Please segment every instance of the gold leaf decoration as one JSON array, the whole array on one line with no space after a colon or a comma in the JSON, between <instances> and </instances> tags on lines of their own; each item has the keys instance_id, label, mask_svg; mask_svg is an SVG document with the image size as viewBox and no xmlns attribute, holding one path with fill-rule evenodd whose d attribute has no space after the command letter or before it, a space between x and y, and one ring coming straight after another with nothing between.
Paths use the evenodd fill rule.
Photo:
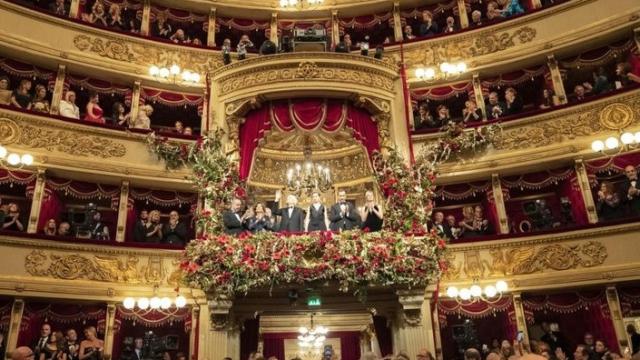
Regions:
<instances>
[{"instance_id":1,"label":"gold leaf decoration","mask_svg":"<svg viewBox=\"0 0 640 360\"><path fill-rule=\"evenodd\" d=\"M14 121L10 119L6 118L0 118L0 140L1 138L4 145L14 143L17 139L19 137L20 131L18 124Z\"/></svg>"},{"instance_id":2,"label":"gold leaf decoration","mask_svg":"<svg viewBox=\"0 0 640 360\"><path fill-rule=\"evenodd\" d=\"M89 156L95 156L103 158L122 157L126 155L126 146L117 142L103 137L88 135L83 135L76 132L61 130L51 130L28 125L24 125L17 143L33 148L42 148L51 151L58 151L73 155L88 157Z\"/></svg>"}]
</instances>

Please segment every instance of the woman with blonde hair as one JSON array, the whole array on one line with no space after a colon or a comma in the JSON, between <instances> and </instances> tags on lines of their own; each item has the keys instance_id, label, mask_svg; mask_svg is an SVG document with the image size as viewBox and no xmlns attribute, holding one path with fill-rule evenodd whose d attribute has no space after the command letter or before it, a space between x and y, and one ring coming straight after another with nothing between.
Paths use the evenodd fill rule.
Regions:
<instances>
[{"instance_id":1,"label":"woman with blonde hair","mask_svg":"<svg viewBox=\"0 0 640 360\"><path fill-rule=\"evenodd\" d=\"M151 121L150 117L153 112L153 107L150 105L144 105L139 108L138 115L135 120L131 124L131 128L148 130L152 127L150 125Z\"/></svg>"},{"instance_id":2,"label":"woman with blonde hair","mask_svg":"<svg viewBox=\"0 0 640 360\"><path fill-rule=\"evenodd\" d=\"M73 91L68 91L65 95L63 100L60 101L59 110L59 114L64 117L71 118L76 120L80 118L80 114L79 107L75 104L76 100L76 93Z\"/></svg>"},{"instance_id":3,"label":"woman with blonde hair","mask_svg":"<svg viewBox=\"0 0 640 360\"><path fill-rule=\"evenodd\" d=\"M149 214L148 221L146 225L145 236L146 242L151 243L160 243L163 238L163 232L162 230L163 226L161 220L160 211L156 210L152 210Z\"/></svg>"},{"instance_id":4,"label":"woman with blonde hair","mask_svg":"<svg viewBox=\"0 0 640 360\"><path fill-rule=\"evenodd\" d=\"M80 345L79 356L79 360L98 360L102 359L103 350L104 346L104 342L97 338L97 332L95 326L90 326L84 329L85 340L82 341Z\"/></svg>"},{"instance_id":5,"label":"woman with blonde hair","mask_svg":"<svg viewBox=\"0 0 640 360\"><path fill-rule=\"evenodd\" d=\"M48 100L46 99L47 95L47 91L45 85L38 84L35 88L35 92L33 101L32 101L30 109L37 112L44 113L50 113L50 105Z\"/></svg>"},{"instance_id":6,"label":"woman with blonde hair","mask_svg":"<svg viewBox=\"0 0 640 360\"><path fill-rule=\"evenodd\" d=\"M102 0L95 0L97 1L93 4L91 13L88 18L88 21L93 24L104 25L102 26L107 26L107 22L105 8Z\"/></svg>"}]
</instances>

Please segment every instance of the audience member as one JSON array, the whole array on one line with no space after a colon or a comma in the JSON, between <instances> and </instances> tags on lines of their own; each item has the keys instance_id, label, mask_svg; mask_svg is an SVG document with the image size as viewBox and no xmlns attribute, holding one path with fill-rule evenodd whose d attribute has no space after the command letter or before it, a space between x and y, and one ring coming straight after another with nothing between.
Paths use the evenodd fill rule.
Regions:
<instances>
[{"instance_id":1,"label":"audience member","mask_svg":"<svg viewBox=\"0 0 640 360\"><path fill-rule=\"evenodd\" d=\"M539 108L542 109L547 109L551 108L555 106L554 97L553 91L547 88L544 88L542 94L542 98L540 102Z\"/></svg>"},{"instance_id":2,"label":"audience member","mask_svg":"<svg viewBox=\"0 0 640 360\"><path fill-rule=\"evenodd\" d=\"M35 95L32 101L30 109L36 112L45 113L50 113L50 105L47 99L47 91L44 85L38 84L35 88Z\"/></svg>"},{"instance_id":3,"label":"audience member","mask_svg":"<svg viewBox=\"0 0 640 360\"><path fill-rule=\"evenodd\" d=\"M120 5L116 3L111 3L108 14L108 20L107 22L109 27L118 30L125 30L125 24L124 20L122 16L122 11Z\"/></svg>"},{"instance_id":4,"label":"audience member","mask_svg":"<svg viewBox=\"0 0 640 360\"><path fill-rule=\"evenodd\" d=\"M112 112L111 121L112 125L119 126L126 126L130 121L130 114L126 114L126 109L123 103L117 100L112 106Z\"/></svg>"},{"instance_id":5,"label":"audience member","mask_svg":"<svg viewBox=\"0 0 640 360\"><path fill-rule=\"evenodd\" d=\"M502 12L503 16L508 17L521 14L525 12L525 10L520 3L520 0L503 0L501 1L505 4L501 12Z\"/></svg>"},{"instance_id":6,"label":"audience member","mask_svg":"<svg viewBox=\"0 0 640 360\"><path fill-rule=\"evenodd\" d=\"M175 31L175 32L169 39L173 42L179 44L190 44L192 40L188 37L187 37L183 29L179 28Z\"/></svg>"},{"instance_id":7,"label":"audience member","mask_svg":"<svg viewBox=\"0 0 640 360\"><path fill-rule=\"evenodd\" d=\"M241 233L246 230L245 225L245 220L252 216L250 208L241 216L242 206L242 201L236 198L231 201L230 208L223 213L223 221L225 233L232 235L237 235Z\"/></svg>"},{"instance_id":8,"label":"audience member","mask_svg":"<svg viewBox=\"0 0 640 360\"><path fill-rule=\"evenodd\" d=\"M633 73L631 65L627 61L622 63L618 63L616 67L616 75L617 79L615 85L616 89L619 89L628 86L632 83L640 83L640 76Z\"/></svg>"},{"instance_id":9,"label":"audience member","mask_svg":"<svg viewBox=\"0 0 640 360\"><path fill-rule=\"evenodd\" d=\"M79 360L79 348L78 337L77 333L75 329L68 329L66 333L66 342L65 346L66 360Z\"/></svg>"},{"instance_id":10,"label":"audience member","mask_svg":"<svg viewBox=\"0 0 640 360\"><path fill-rule=\"evenodd\" d=\"M185 127L183 135L190 136L194 135L193 134L193 132L192 128L187 126L188 127Z\"/></svg>"},{"instance_id":11,"label":"audience member","mask_svg":"<svg viewBox=\"0 0 640 360\"><path fill-rule=\"evenodd\" d=\"M346 53L350 52L352 45L351 37L350 34L345 34L342 41L338 43L338 44L335 49L335 52Z\"/></svg>"},{"instance_id":12,"label":"audience member","mask_svg":"<svg viewBox=\"0 0 640 360\"><path fill-rule=\"evenodd\" d=\"M586 346L581 344L577 346L575 351L574 354L573 360L589 360L589 353Z\"/></svg>"},{"instance_id":13,"label":"audience member","mask_svg":"<svg viewBox=\"0 0 640 360\"><path fill-rule=\"evenodd\" d=\"M488 20L494 20L499 19L503 17L503 13L502 12L499 8L497 3L494 1L490 1L487 5L486 15Z\"/></svg>"},{"instance_id":14,"label":"audience member","mask_svg":"<svg viewBox=\"0 0 640 360\"><path fill-rule=\"evenodd\" d=\"M416 128L435 128L439 127L435 120L434 120L432 115L430 114L428 106L425 104L420 104L419 107L417 123Z\"/></svg>"},{"instance_id":15,"label":"audience member","mask_svg":"<svg viewBox=\"0 0 640 360\"><path fill-rule=\"evenodd\" d=\"M446 23L443 33L452 33L457 31L458 30L456 25L455 24L455 20L453 16L450 16L446 18Z\"/></svg>"},{"instance_id":16,"label":"audience member","mask_svg":"<svg viewBox=\"0 0 640 360\"><path fill-rule=\"evenodd\" d=\"M444 126L448 124L451 120L450 112L448 107L444 104L440 104L437 108L437 117L435 120L435 122L437 126Z\"/></svg>"},{"instance_id":17,"label":"audience member","mask_svg":"<svg viewBox=\"0 0 640 360\"><path fill-rule=\"evenodd\" d=\"M148 223L146 226L146 230L145 235L146 239L145 242L150 243L160 243L163 238L162 226L161 222L160 211L156 210L152 210L149 214L148 219Z\"/></svg>"},{"instance_id":18,"label":"audience member","mask_svg":"<svg viewBox=\"0 0 640 360\"><path fill-rule=\"evenodd\" d=\"M464 360L482 360L481 355L479 351L473 348L469 348L471 349L467 349L464 353Z\"/></svg>"},{"instance_id":19,"label":"audience member","mask_svg":"<svg viewBox=\"0 0 640 360\"><path fill-rule=\"evenodd\" d=\"M628 335L630 340L631 340L630 344L631 354L636 355L636 354L640 354L640 335L633 324L628 324L626 327L626 332Z\"/></svg>"},{"instance_id":20,"label":"audience member","mask_svg":"<svg viewBox=\"0 0 640 360\"><path fill-rule=\"evenodd\" d=\"M463 116L463 123L471 122L482 121L482 112L477 106L476 102L473 100L467 100L465 103L465 107L462 112Z\"/></svg>"},{"instance_id":21,"label":"audience member","mask_svg":"<svg viewBox=\"0 0 640 360\"><path fill-rule=\"evenodd\" d=\"M370 232L376 232L382 230L383 221L384 217L383 208L375 203L375 199L373 191L365 191L365 202L364 206L360 209L360 214L362 225L362 229L366 229Z\"/></svg>"},{"instance_id":22,"label":"audience member","mask_svg":"<svg viewBox=\"0 0 640 360\"><path fill-rule=\"evenodd\" d=\"M314 192L311 196L311 203L306 213L305 224L305 228L307 232L318 231L326 231L328 228L328 216L326 207L322 204L320 192Z\"/></svg>"},{"instance_id":23,"label":"audience member","mask_svg":"<svg viewBox=\"0 0 640 360\"><path fill-rule=\"evenodd\" d=\"M100 212L96 211L92 214L91 220L89 224L90 232L90 238L93 240L104 240L109 241L110 237L109 230L106 224L102 220L102 216Z\"/></svg>"},{"instance_id":24,"label":"audience member","mask_svg":"<svg viewBox=\"0 0 640 360\"><path fill-rule=\"evenodd\" d=\"M605 356L609 353L609 349L608 348L603 340L599 339L595 341L594 356L595 359L604 359Z\"/></svg>"},{"instance_id":25,"label":"audience member","mask_svg":"<svg viewBox=\"0 0 640 360\"><path fill-rule=\"evenodd\" d=\"M79 107L75 104L76 100L76 93L73 91L68 91L65 95L63 100L60 101L59 110L59 114L64 117L75 119L77 120L80 119L80 114Z\"/></svg>"},{"instance_id":26,"label":"audience member","mask_svg":"<svg viewBox=\"0 0 640 360\"><path fill-rule=\"evenodd\" d=\"M146 242L147 238L146 234L150 232L149 225L150 225L149 220L149 214L146 209L142 209L139 214L139 218L136 222L134 226L133 232L134 242Z\"/></svg>"},{"instance_id":27,"label":"audience member","mask_svg":"<svg viewBox=\"0 0 640 360\"><path fill-rule=\"evenodd\" d=\"M10 105L11 103L12 92L10 89L10 81L8 77L4 76L0 76L0 105Z\"/></svg>"},{"instance_id":28,"label":"audience member","mask_svg":"<svg viewBox=\"0 0 640 360\"><path fill-rule=\"evenodd\" d=\"M572 98L573 101L576 102L584 101L587 93L591 93L593 88L591 84L587 82L586 82L581 85L576 85L574 88L574 92Z\"/></svg>"},{"instance_id":29,"label":"audience member","mask_svg":"<svg viewBox=\"0 0 640 360\"><path fill-rule=\"evenodd\" d=\"M28 347L24 346L20 346L15 349L11 354L11 360L33 360L35 359L35 355L33 351Z\"/></svg>"},{"instance_id":30,"label":"audience member","mask_svg":"<svg viewBox=\"0 0 640 360\"><path fill-rule=\"evenodd\" d=\"M48 219L46 223L44 228L43 229L43 234L47 236L56 236L57 234L57 227L56 220L54 219Z\"/></svg>"},{"instance_id":31,"label":"audience member","mask_svg":"<svg viewBox=\"0 0 640 360\"><path fill-rule=\"evenodd\" d=\"M471 20L472 20L470 25L473 27L479 27L483 25L482 19L482 15L481 11L477 10L474 10L471 15Z\"/></svg>"},{"instance_id":32,"label":"audience member","mask_svg":"<svg viewBox=\"0 0 640 360\"><path fill-rule=\"evenodd\" d=\"M422 11L422 23L419 29L419 36L423 37L435 35L439 33L439 28L437 23L433 19L433 14L427 10Z\"/></svg>"},{"instance_id":33,"label":"audience member","mask_svg":"<svg viewBox=\"0 0 640 360\"><path fill-rule=\"evenodd\" d=\"M231 45L231 41L228 37L223 40L223 44L221 49L222 51L223 61L224 65L227 65L231 63L231 50L232 52Z\"/></svg>"},{"instance_id":34,"label":"audience member","mask_svg":"<svg viewBox=\"0 0 640 360\"><path fill-rule=\"evenodd\" d=\"M131 123L130 127L136 129L140 129L147 130L151 129L151 121L150 117L154 110L152 106L147 104L140 107L136 119Z\"/></svg>"},{"instance_id":35,"label":"audience member","mask_svg":"<svg viewBox=\"0 0 640 360\"><path fill-rule=\"evenodd\" d=\"M68 6L65 4L65 0L56 0L52 3L50 3L48 8L50 12L56 15L61 16L67 16L69 12Z\"/></svg>"},{"instance_id":36,"label":"audience member","mask_svg":"<svg viewBox=\"0 0 640 360\"><path fill-rule=\"evenodd\" d=\"M26 79L22 79L19 84L18 88L13 92L11 99L11 104L16 107L23 109L29 109L31 106L32 98L30 94L30 89L31 91L32 84L31 80Z\"/></svg>"},{"instance_id":37,"label":"audience member","mask_svg":"<svg viewBox=\"0 0 640 360\"><path fill-rule=\"evenodd\" d=\"M444 213L438 211L434 213L433 217L433 221L429 228L431 228L437 232L439 236L444 236L444 230L445 226L444 221L445 220Z\"/></svg>"},{"instance_id":38,"label":"audience member","mask_svg":"<svg viewBox=\"0 0 640 360\"><path fill-rule=\"evenodd\" d=\"M295 195L291 194L287 196L286 208L278 208L276 207L272 208L272 214L280 217L280 224L278 228L280 232L286 232L295 233L304 231L304 223L305 215L301 208L297 207L298 200ZM281 194L278 190L275 199L275 207L279 203Z\"/></svg>"},{"instance_id":39,"label":"audience member","mask_svg":"<svg viewBox=\"0 0 640 360\"><path fill-rule=\"evenodd\" d=\"M161 13L157 15L156 20L152 27L151 32L152 36L165 39L169 39L172 33L172 29L171 25L167 21L166 16Z\"/></svg>"},{"instance_id":40,"label":"audience member","mask_svg":"<svg viewBox=\"0 0 640 360\"><path fill-rule=\"evenodd\" d=\"M275 228L275 222L273 218L271 213L271 209L265 207L262 203L256 204L252 213L250 213L251 215L246 221L248 230L254 233L265 231L273 231Z\"/></svg>"},{"instance_id":41,"label":"audience member","mask_svg":"<svg viewBox=\"0 0 640 360\"><path fill-rule=\"evenodd\" d=\"M491 228L490 224L487 219L484 218L483 207L477 204L473 209L473 213L470 217L470 210L466 208L465 220L461 224L463 231L462 235L464 238L468 238L486 235L491 233Z\"/></svg>"},{"instance_id":42,"label":"audience member","mask_svg":"<svg viewBox=\"0 0 640 360\"><path fill-rule=\"evenodd\" d=\"M177 211L174 210L169 213L169 220L164 226L162 230L163 239L163 243L173 245L179 245L184 246L186 243L188 234L188 230L186 224L180 221L179 215Z\"/></svg>"},{"instance_id":43,"label":"audience member","mask_svg":"<svg viewBox=\"0 0 640 360\"><path fill-rule=\"evenodd\" d=\"M413 30L411 26L410 25L406 25L404 28L403 33L404 39L407 40L412 40L416 38L415 34L414 36L413 34Z\"/></svg>"},{"instance_id":44,"label":"audience member","mask_svg":"<svg viewBox=\"0 0 640 360\"><path fill-rule=\"evenodd\" d=\"M562 333L556 330L554 330L552 326L547 322L542 322L541 327L544 333L544 335L539 339L549 345L550 349L556 349L560 348L563 352L568 351L569 347L568 348L568 343Z\"/></svg>"},{"instance_id":45,"label":"audience member","mask_svg":"<svg viewBox=\"0 0 640 360\"><path fill-rule=\"evenodd\" d=\"M246 57L248 50L248 48L252 48L255 46L254 45L251 41L248 35L244 34L241 38L237 46L238 60L244 60Z\"/></svg>"},{"instance_id":46,"label":"audience member","mask_svg":"<svg viewBox=\"0 0 640 360\"><path fill-rule=\"evenodd\" d=\"M331 207L329 214L330 230L338 232L341 231L356 229L359 225L359 217L355 207L350 204L347 200L346 191L340 190L338 193L338 202Z\"/></svg>"},{"instance_id":47,"label":"audience member","mask_svg":"<svg viewBox=\"0 0 640 360\"><path fill-rule=\"evenodd\" d=\"M601 221L606 221L618 219L622 217L623 213L621 205L621 200L619 194L616 192L614 183L609 182L602 182L600 189L597 193L596 205L598 216Z\"/></svg>"},{"instance_id":48,"label":"audience member","mask_svg":"<svg viewBox=\"0 0 640 360\"><path fill-rule=\"evenodd\" d=\"M625 173L626 179L622 182L620 191L621 191L620 197L626 204L632 216L640 216L640 183L638 180L638 172L633 165L629 165L625 167Z\"/></svg>"},{"instance_id":49,"label":"audience member","mask_svg":"<svg viewBox=\"0 0 640 360\"><path fill-rule=\"evenodd\" d=\"M592 75L594 81L591 92L596 95L604 93L611 90L611 82L610 84L607 74L606 76L606 71L603 67L599 67Z\"/></svg>"},{"instance_id":50,"label":"audience member","mask_svg":"<svg viewBox=\"0 0 640 360\"><path fill-rule=\"evenodd\" d=\"M449 215L446 217L446 221L444 229L444 233L447 238L451 241L459 239L462 230L459 226L454 215Z\"/></svg>"},{"instance_id":51,"label":"audience member","mask_svg":"<svg viewBox=\"0 0 640 360\"><path fill-rule=\"evenodd\" d=\"M487 118L491 120L498 119L502 117L505 111L506 105L499 101L498 93L494 91L489 94L488 101L486 108L487 114Z\"/></svg>"},{"instance_id":52,"label":"audience member","mask_svg":"<svg viewBox=\"0 0 640 360\"><path fill-rule=\"evenodd\" d=\"M33 349L33 353L35 357L39 359L41 354L45 348L49 341L49 338L51 334L51 326L47 323L41 324L40 332L40 336L35 342L32 347Z\"/></svg>"},{"instance_id":53,"label":"audience member","mask_svg":"<svg viewBox=\"0 0 640 360\"><path fill-rule=\"evenodd\" d=\"M522 99L518 96L517 91L512 87L510 87L505 90L505 94L506 106L504 109L504 115L508 116L509 115L514 115L520 113L523 109L523 104Z\"/></svg>"},{"instance_id":54,"label":"audience member","mask_svg":"<svg viewBox=\"0 0 640 360\"><path fill-rule=\"evenodd\" d=\"M65 353L64 348L64 338L62 332L56 331L51 333L46 344L42 349L39 356L39 360L64 360Z\"/></svg>"},{"instance_id":55,"label":"audience member","mask_svg":"<svg viewBox=\"0 0 640 360\"><path fill-rule=\"evenodd\" d=\"M132 353L130 356L131 360L141 360L145 359L144 348L144 339L139 337L134 339L134 348Z\"/></svg>"},{"instance_id":56,"label":"audience member","mask_svg":"<svg viewBox=\"0 0 640 360\"><path fill-rule=\"evenodd\" d=\"M107 15L105 11L105 8L102 0L96 0L92 7L91 12L88 18L89 23L103 26L107 26L107 18L106 20Z\"/></svg>"},{"instance_id":57,"label":"audience member","mask_svg":"<svg viewBox=\"0 0 640 360\"><path fill-rule=\"evenodd\" d=\"M58 227L57 234L59 236L65 237L67 236L71 236L71 228L70 223L66 222L61 222Z\"/></svg>"},{"instance_id":58,"label":"audience member","mask_svg":"<svg viewBox=\"0 0 640 360\"><path fill-rule=\"evenodd\" d=\"M96 327L91 326L84 329L85 340L82 341L80 345L79 356L79 360L101 360L104 352L104 342L96 337Z\"/></svg>"},{"instance_id":59,"label":"audience member","mask_svg":"<svg viewBox=\"0 0 640 360\"><path fill-rule=\"evenodd\" d=\"M4 222L2 225L2 230L15 231L24 231L25 229L24 224L23 226L23 221L20 217L20 209L18 204L12 202L8 204L7 208L7 212L4 218Z\"/></svg>"},{"instance_id":60,"label":"audience member","mask_svg":"<svg viewBox=\"0 0 640 360\"><path fill-rule=\"evenodd\" d=\"M103 110L99 105L99 95L96 93L90 93L89 100L86 106L86 113L84 119L86 121L101 124L105 124L104 113L103 115Z\"/></svg>"},{"instance_id":61,"label":"audience member","mask_svg":"<svg viewBox=\"0 0 640 360\"><path fill-rule=\"evenodd\" d=\"M173 132L180 135L184 134L184 127L183 122L178 120L174 124Z\"/></svg>"}]
</instances>

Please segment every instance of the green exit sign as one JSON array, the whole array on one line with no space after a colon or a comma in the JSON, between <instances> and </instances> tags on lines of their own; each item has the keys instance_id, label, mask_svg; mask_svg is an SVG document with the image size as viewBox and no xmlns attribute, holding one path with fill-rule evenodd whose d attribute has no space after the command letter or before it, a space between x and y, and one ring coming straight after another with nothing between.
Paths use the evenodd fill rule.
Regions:
<instances>
[{"instance_id":1,"label":"green exit sign","mask_svg":"<svg viewBox=\"0 0 640 360\"><path fill-rule=\"evenodd\" d=\"M319 296L309 296L307 300L307 305L310 306L321 306L321 300Z\"/></svg>"}]
</instances>

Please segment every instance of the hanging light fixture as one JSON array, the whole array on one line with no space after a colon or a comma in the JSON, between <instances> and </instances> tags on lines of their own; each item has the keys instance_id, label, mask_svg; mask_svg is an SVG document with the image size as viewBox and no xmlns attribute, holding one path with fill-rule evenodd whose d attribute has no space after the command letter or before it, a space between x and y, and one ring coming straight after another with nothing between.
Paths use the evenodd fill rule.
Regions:
<instances>
[{"instance_id":1,"label":"hanging light fixture","mask_svg":"<svg viewBox=\"0 0 640 360\"><path fill-rule=\"evenodd\" d=\"M313 162L311 158L313 153L309 144L308 138L305 138L305 143L303 151L303 160L302 164L298 163L287 169L286 175L287 185L287 189L298 196L304 193L309 196L315 191L324 192L332 187L331 173L329 168Z\"/></svg>"},{"instance_id":2,"label":"hanging light fixture","mask_svg":"<svg viewBox=\"0 0 640 360\"><path fill-rule=\"evenodd\" d=\"M32 165L34 161L34 157L29 153L21 154L15 153L11 153L4 146L0 145L0 167L5 169L14 168L20 169L21 168Z\"/></svg>"},{"instance_id":3,"label":"hanging light fixture","mask_svg":"<svg viewBox=\"0 0 640 360\"><path fill-rule=\"evenodd\" d=\"M303 9L320 5L324 4L324 0L280 0L280 7L283 8L296 8Z\"/></svg>"},{"instance_id":4,"label":"hanging light fixture","mask_svg":"<svg viewBox=\"0 0 640 360\"><path fill-rule=\"evenodd\" d=\"M444 62L439 65L438 69L431 67L423 67L417 68L415 72L415 76L419 79L426 82L433 82L441 80L452 80L457 78L467 71L467 66L465 62L452 63Z\"/></svg>"},{"instance_id":5,"label":"hanging light fixture","mask_svg":"<svg viewBox=\"0 0 640 360\"><path fill-rule=\"evenodd\" d=\"M196 73L189 70L182 70L178 65L174 64L169 67L160 67L156 65L152 65L149 69L149 74L156 79L160 81L170 82L177 85L194 85L200 82L201 78L200 74Z\"/></svg>"},{"instance_id":6,"label":"hanging light fixture","mask_svg":"<svg viewBox=\"0 0 640 360\"><path fill-rule=\"evenodd\" d=\"M621 132L620 136L611 136L603 140L596 140L592 142L591 147L593 151L607 155L613 156L628 150L636 149L640 147L640 131L634 133L628 132Z\"/></svg>"},{"instance_id":7,"label":"hanging light fixture","mask_svg":"<svg viewBox=\"0 0 640 360\"><path fill-rule=\"evenodd\" d=\"M313 348L317 349L322 348L326 339L326 336L329 332L327 328L323 326L315 326L314 321L314 314L310 314L310 327L301 326L298 330L299 335L298 338L298 345L302 348Z\"/></svg>"},{"instance_id":8,"label":"hanging light fixture","mask_svg":"<svg viewBox=\"0 0 640 360\"><path fill-rule=\"evenodd\" d=\"M468 304L482 301L487 302L498 302L508 290L508 286L507 282L503 280L500 280L493 284L488 285L483 288L475 282L469 287L460 288L454 287L448 287L446 290L447 297L451 298L462 304Z\"/></svg>"},{"instance_id":9,"label":"hanging light fixture","mask_svg":"<svg viewBox=\"0 0 640 360\"><path fill-rule=\"evenodd\" d=\"M123 300L122 304L125 309L132 310L136 308L143 310L151 309L154 310L161 309L166 310L172 307L179 309L185 307L187 302L186 298L178 293L176 295L175 300L168 297L157 297L158 287L156 284L153 291L153 298L144 297L136 298L132 297L128 297Z\"/></svg>"}]
</instances>

